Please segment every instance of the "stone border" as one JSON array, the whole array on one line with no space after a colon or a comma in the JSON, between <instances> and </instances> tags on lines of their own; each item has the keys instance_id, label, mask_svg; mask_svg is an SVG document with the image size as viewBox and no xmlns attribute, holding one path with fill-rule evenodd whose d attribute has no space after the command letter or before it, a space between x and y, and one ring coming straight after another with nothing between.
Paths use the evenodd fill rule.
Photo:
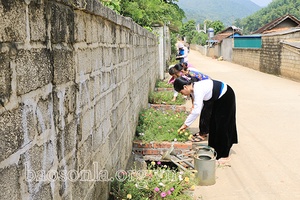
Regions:
<instances>
[{"instance_id":1,"label":"stone border","mask_svg":"<svg viewBox=\"0 0 300 200\"><path fill-rule=\"evenodd\" d=\"M161 110L163 111L168 110L172 110L176 112L186 112L187 110L185 106L179 105L174 105L158 104L150 104L149 102L149 108L153 108L157 110Z\"/></svg>"},{"instance_id":2,"label":"stone border","mask_svg":"<svg viewBox=\"0 0 300 200\"><path fill-rule=\"evenodd\" d=\"M166 91L172 91L175 89L171 88L155 88L154 90L155 92Z\"/></svg>"}]
</instances>

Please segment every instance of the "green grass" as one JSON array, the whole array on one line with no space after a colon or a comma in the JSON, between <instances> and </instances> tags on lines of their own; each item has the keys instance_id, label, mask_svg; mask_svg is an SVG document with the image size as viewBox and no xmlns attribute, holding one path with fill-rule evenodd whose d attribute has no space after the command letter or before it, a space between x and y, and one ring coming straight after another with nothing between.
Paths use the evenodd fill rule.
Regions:
<instances>
[{"instance_id":1,"label":"green grass","mask_svg":"<svg viewBox=\"0 0 300 200\"><path fill-rule=\"evenodd\" d=\"M185 133L178 134L177 130L179 129L184 122L187 116L187 112L176 112L172 110L167 111L163 111L152 109L154 108L150 108L141 111L139 115L139 119L138 124L136 131L138 136L135 138L146 142L155 141L159 142L164 141L172 141L176 138L177 141L182 142L188 141L188 137L190 136L190 133L187 129Z\"/></svg>"},{"instance_id":2,"label":"green grass","mask_svg":"<svg viewBox=\"0 0 300 200\"><path fill-rule=\"evenodd\" d=\"M173 91L162 91L158 92L150 92L149 97L148 96L149 103L154 104L158 104L175 105L183 105L185 102L185 100L181 94L179 93L176 99L176 101L172 101L174 93Z\"/></svg>"},{"instance_id":3,"label":"green grass","mask_svg":"<svg viewBox=\"0 0 300 200\"><path fill-rule=\"evenodd\" d=\"M155 85L156 88L173 88L173 84L169 84L166 80L157 80L156 84Z\"/></svg>"}]
</instances>

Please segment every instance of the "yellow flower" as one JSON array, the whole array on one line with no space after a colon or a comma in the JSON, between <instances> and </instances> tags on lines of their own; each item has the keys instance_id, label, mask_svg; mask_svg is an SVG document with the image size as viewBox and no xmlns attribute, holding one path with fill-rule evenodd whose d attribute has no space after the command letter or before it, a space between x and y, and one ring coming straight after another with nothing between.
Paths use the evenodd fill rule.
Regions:
<instances>
[{"instance_id":1,"label":"yellow flower","mask_svg":"<svg viewBox=\"0 0 300 200\"><path fill-rule=\"evenodd\" d=\"M194 191L195 189L195 185L192 185L190 188L190 190Z\"/></svg>"},{"instance_id":2,"label":"yellow flower","mask_svg":"<svg viewBox=\"0 0 300 200\"><path fill-rule=\"evenodd\" d=\"M132 199L132 195L131 194L127 194L127 199Z\"/></svg>"},{"instance_id":3,"label":"yellow flower","mask_svg":"<svg viewBox=\"0 0 300 200\"><path fill-rule=\"evenodd\" d=\"M155 165L155 161L152 161L151 164L152 165L154 166Z\"/></svg>"},{"instance_id":4,"label":"yellow flower","mask_svg":"<svg viewBox=\"0 0 300 200\"><path fill-rule=\"evenodd\" d=\"M187 132L185 132L185 136L189 135L189 133Z\"/></svg>"},{"instance_id":5,"label":"yellow flower","mask_svg":"<svg viewBox=\"0 0 300 200\"><path fill-rule=\"evenodd\" d=\"M185 179L185 182L189 182L189 177L185 177L184 181Z\"/></svg>"}]
</instances>

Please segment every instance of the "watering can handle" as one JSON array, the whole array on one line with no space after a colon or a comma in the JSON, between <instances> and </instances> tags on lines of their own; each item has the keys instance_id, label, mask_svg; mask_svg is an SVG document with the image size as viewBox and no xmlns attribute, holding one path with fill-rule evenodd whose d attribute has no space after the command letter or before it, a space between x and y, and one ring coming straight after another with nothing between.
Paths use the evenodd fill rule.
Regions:
<instances>
[{"instance_id":1,"label":"watering can handle","mask_svg":"<svg viewBox=\"0 0 300 200\"><path fill-rule=\"evenodd\" d=\"M217 153L214 148L207 146L203 146L201 147L196 147L197 152L198 151L202 149L205 149L212 152L214 156L215 159L217 157Z\"/></svg>"}]
</instances>

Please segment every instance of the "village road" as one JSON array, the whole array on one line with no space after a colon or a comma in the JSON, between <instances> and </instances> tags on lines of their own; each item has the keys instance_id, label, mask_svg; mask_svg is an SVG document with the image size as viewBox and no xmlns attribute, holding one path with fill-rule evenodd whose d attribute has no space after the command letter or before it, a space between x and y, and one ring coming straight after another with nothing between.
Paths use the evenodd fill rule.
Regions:
<instances>
[{"instance_id":1,"label":"village road","mask_svg":"<svg viewBox=\"0 0 300 200\"><path fill-rule=\"evenodd\" d=\"M195 192L195 199L214 200L300 200L300 82L297 82L258 71L225 61L219 61L202 55L198 52L192 50L189 54L189 61L195 68L217 80L222 80L231 86L234 90L236 94L237 106L237 126L239 143L233 146L230 156L231 156L230 166L217 167L216 172L216 184L209 186L197 186ZM198 125L197 121L192 124L195 129Z\"/></svg>"}]
</instances>

